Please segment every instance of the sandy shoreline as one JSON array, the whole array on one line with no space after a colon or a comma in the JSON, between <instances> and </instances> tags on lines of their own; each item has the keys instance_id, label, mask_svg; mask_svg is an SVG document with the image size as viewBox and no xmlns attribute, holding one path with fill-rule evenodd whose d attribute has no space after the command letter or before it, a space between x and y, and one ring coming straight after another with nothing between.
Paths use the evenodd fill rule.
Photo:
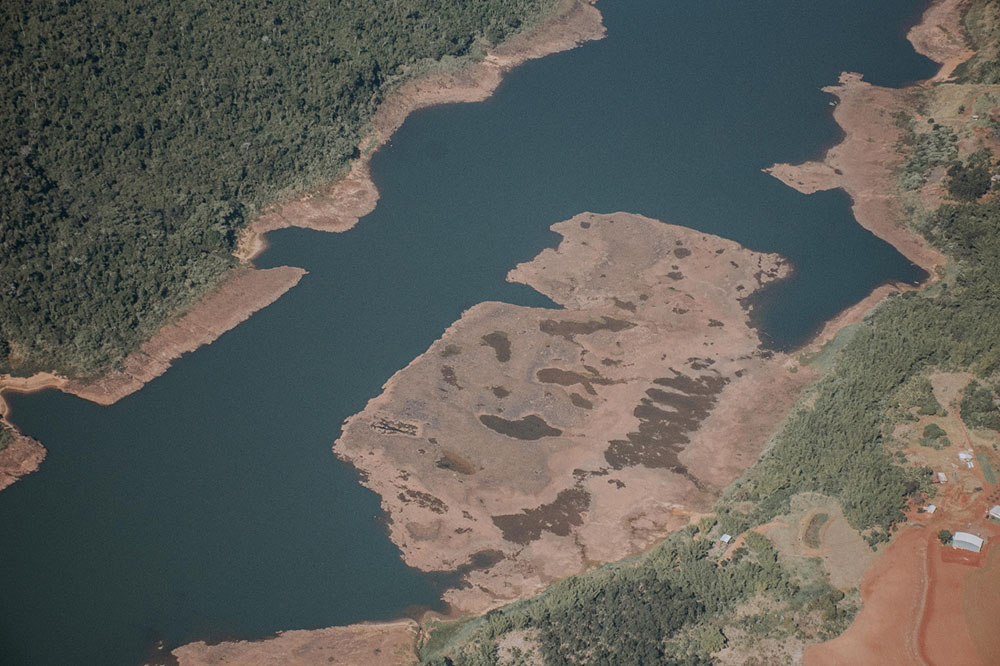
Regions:
<instances>
[{"instance_id":1,"label":"sandy shoreline","mask_svg":"<svg viewBox=\"0 0 1000 666\"><path fill-rule=\"evenodd\" d=\"M937 270L947 259L906 224L896 181L896 171L904 158L897 148L902 132L895 122L895 114L912 109L914 89L947 80L957 66L973 55L962 37L962 11L967 0L938 0L928 8L906 36L916 51L942 65L934 78L908 88L896 89L875 86L864 81L860 73L842 72L838 85L822 88L839 99L832 115L844 133L842 140L828 150L822 159L795 165L780 162L763 170L803 194L841 188L851 197L853 215L859 224L890 244L930 276L923 285L887 284L876 288L866 298L835 316L801 351L816 351L846 325L861 321L865 315L891 294L918 289L938 279Z\"/></svg>"},{"instance_id":2,"label":"sandy shoreline","mask_svg":"<svg viewBox=\"0 0 1000 666\"><path fill-rule=\"evenodd\" d=\"M296 284L306 272L299 268L285 266L265 270L243 267L233 270L193 308L174 322L164 325L156 335L123 360L123 369L111 371L96 380L73 380L50 373L41 373L24 378L0 375L0 419L10 410L3 396L9 392L27 393L48 389L57 389L102 405L109 405L138 390L147 382L164 373L177 358L213 341L277 299ZM0 451L0 478L11 475L21 476L30 471L14 460L5 458ZM44 457L44 448L34 440L29 440L42 450L35 469ZM0 484L1 489L10 484Z\"/></svg>"},{"instance_id":3,"label":"sandy shoreline","mask_svg":"<svg viewBox=\"0 0 1000 666\"><path fill-rule=\"evenodd\" d=\"M330 663L364 666L408 666L416 660L415 650L419 632L418 624L410 619L382 623L369 623L313 630L281 631L277 636L257 641L231 641L211 645L198 641L176 649L171 653L179 666L194 666L204 664L224 664L228 666L313 666Z\"/></svg>"},{"instance_id":4,"label":"sandy shoreline","mask_svg":"<svg viewBox=\"0 0 1000 666\"><path fill-rule=\"evenodd\" d=\"M860 74L844 72L838 85L826 87L822 90L839 98L833 117L845 133L842 141L829 149L823 159L797 165L775 164L764 171L804 194L841 188L852 198L852 211L859 224L891 244L912 262L926 271L934 279L936 267L944 263L945 257L906 225L899 197L895 174L903 159L896 147L901 139L901 130L896 126L895 115L908 107L910 91L879 87L865 82Z\"/></svg>"},{"instance_id":5,"label":"sandy shoreline","mask_svg":"<svg viewBox=\"0 0 1000 666\"><path fill-rule=\"evenodd\" d=\"M764 284L788 276L788 267L778 255L751 252L728 240L632 214L581 214L551 227L564 238L557 247L512 270L507 280L528 285L564 307L558 311L487 302L473 306L419 357L394 375L363 411L348 419L334 453L362 470L362 483L379 494L390 521L390 535L409 565L427 571L467 570L464 586L446 591L445 599L454 609L474 613L535 593L550 582L584 570L589 563L614 561L638 553L711 508L716 495L752 463L812 372L788 372L793 359L760 350L758 334L750 328L744 299Z\"/></svg>"},{"instance_id":6,"label":"sandy shoreline","mask_svg":"<svg viewBox=\"0 0 1000 666\"><path fill-rule=\"evenodd\" d=\"M384 145L410 114L421 109L442 104L480 102L490 97L506 73L524 62L571 49L583 43L604 38L605 32L600 12L592 5L597 0L564 0L554 14L529 33L516 35L489 52L484 60L455 71L440 71L408 81L387 96L376 112L372 121L373 131L361 144L362 156L353 162L347 175L329 187L292 202L285 203L259 217L243 232L235 255L243 261L251 261L267 247L265 236L267 232L292 227L342 233L350 229L363 217L375 209L380 194L370 176L370 161L377 149Z\"/></svg>"},{"instance_id":7,"label":"sandy shoreline","mask_svg":"<svg viewBox=\"0 0 1000 666\"><path fill-rule=\"evenodd\" d=\"M46 450L39 442L14 431L14 439L9 445L0 451L0 491L12 484L23 476L37 470L46 456Z\"/></svg>"},{"instance_id":8,"label":"sandy shoreline","mask_svg":"<svg viewBox=\"0 0 1000 666\"><path fill-rule=\"evenodd\" d=\"M928 82L940 82L948 80L958 66L972 57L976 53L967 46L964 35L963 14L969 0L937 0L925 12L918 23L908 32L907 37L916 51L941 65L939 72Z\"/></svg>"}]
</instances>

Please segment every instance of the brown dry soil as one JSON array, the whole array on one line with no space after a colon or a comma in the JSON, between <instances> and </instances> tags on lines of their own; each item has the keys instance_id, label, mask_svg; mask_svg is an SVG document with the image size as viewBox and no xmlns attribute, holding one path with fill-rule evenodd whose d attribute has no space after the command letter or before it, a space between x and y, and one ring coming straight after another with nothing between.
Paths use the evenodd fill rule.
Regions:
<instances>
[{"instance_id":1,"label":"brown dry soil","mask_svg":"<svg viewBox=\"0 0 1000 666\"><path fill-rule=\"evenodd\" d=\"M25 379L0 375L0 419L7 412L7 406L3 399L4 391L25 392L54 388L103 405L111 404L138 390L147 382L164 373L176 358L213 341L248 318L255 312L269 305L299 281L306 271L299 268L285 266L265 270L243 267L231 271L216 288L207 294L187 313L174 322L164 325L157 334L125 359L122 371L112 371L93 381L70 380L48 373L41 373ZM19 450L26 451L24 440L31 441L30 448L41 451L25 459L0 454L0 479L9 479L8 483L0 483L0 490L18 477L37 468L44 456L44 450L38 442L23 437ZM33 459L33 467L26 462Z\"/></svg>"},{"instance_id":2,"label":"brown dry soil","mask_svg":"<svg viewBox=\"0 0 1000 666\"><path fill-rule=\"evenodd\" d=\"M549 582L584 570L590 563L616 560L640 551L687 522L691 514L709 509L717 493L751 464L811 373L788 371L786 357L760 351L758 335L749 327L746 298L760 286L789 273L779 256L752 252L724 239L627 213L604 215L585 213L551 227L563 237L559 246L512 270L507 279L534 287L566 309L552 310L489 302L474 306L422 355L394 376L361 413L349 419L333 450L361 470L364 484L379 493L390 520L390 532L408 564L428 571L466 569L466 584L445 594L455 610L475 612L533 593ZM467 565L485 551L498 554L478 569Z\"/></svg>"},{"instance_id":3,"label":"brown dry soil","mask_svg":"<svg viewBox=\"0 0 1000 666\"><path fill-rule=\"evenodd\" d=\"M417 625L411 619L388 623L355 625L314 630L288 631L266 640L229 642L209 645L203 642L192 643L172 651L178 666L224 665L229 666L316 666L320 664L339 664L351 666L407 666L417 660L415 649L417 637Z\"/></svg>"},{"instance_id":4,"label":"brown dry soil","mask_svg":"<svg viewBox=\"0 0 1000 666\"><path fill-rule=\"evenodd\" d=\"M932 81L937 82L949 79L956 67L970 58L975 53L967 46L963 21L964 9L970 0L939 0L926 9L920 22L909 31L907 37L916 51L941 64L941 68Z\"/></svg>"}]
</instances>

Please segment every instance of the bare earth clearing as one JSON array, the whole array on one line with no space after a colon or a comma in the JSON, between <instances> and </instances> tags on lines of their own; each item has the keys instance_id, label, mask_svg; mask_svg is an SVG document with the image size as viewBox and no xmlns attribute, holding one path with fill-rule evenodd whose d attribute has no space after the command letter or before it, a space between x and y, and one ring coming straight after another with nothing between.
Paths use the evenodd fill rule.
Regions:
<instances>
[{"instance_id":1,"label":"bare earth clearing","mask_svg":"<svg viewBox=\"0 0 1000 666\"><path fill-rule=\"evenodd\" d=\"M530 285L566 308L557 311L486 302L470 309L429 350L388 381L382 394L348 422L334 452L360 469L364 484L379 493L391 520L390 533L408 564L426 570L466 570L467 586L445 593L455 610L478 613L503 601L530 595L549 582L584 570L589 563L615 560L640 551L688 522L692 514L709 510L716 494L754 461L774 427L812 373L789 373L785 357L760 352L758 335L748 325L745 298L763 284L788 273L780 257L747 251L731 241L631 214L598 215L585 213L551 227L564 237L559 246L514 269L507 279Z\"/></svg>"},{"instance_id":2,"label":"bare earth clearing","mask_svg":"<svg viewBox=\"0 0 1000 666\"><path fill-rule=\"evenodd\" d=\"M999 459L992 446L1000 441L1000 433L968 430L960 418L961 389L972 379L968 373L936 373L930 376L936 398L947 409L947 415L923 416L916 422L899 425L893 436L906 443L905 453L913 463L946 473L947 481L932 500L938 509L932 514L910 511L907 524L887 549L880 553L861 585L863 608L849 630L836 639L810 648L805 655L806 666L828 666L860 663L913 664L928 666L985 666L1000 662L1000 644L995 633L996 613L1000 604L1000 580L995 576L1000 526L985 519L988 507L1000 502L1000 487L984 478L980 465L985 458L996 468ZM942 545L936 536L941 529L972 532L988 540L983 552L977 554ZM924 427L931 422L946 430L953 444L940 450L918 445ZM977 455L977 465L970 470L957 459L957 451L971 448Z\"/></svg>"}]
</instances>

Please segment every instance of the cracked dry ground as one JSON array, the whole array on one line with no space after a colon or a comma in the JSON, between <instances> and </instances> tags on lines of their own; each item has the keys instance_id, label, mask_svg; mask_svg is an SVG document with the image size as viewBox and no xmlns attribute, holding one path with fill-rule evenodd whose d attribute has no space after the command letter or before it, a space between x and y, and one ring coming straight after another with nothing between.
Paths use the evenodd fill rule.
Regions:
<instances>
[{"instance_id":1,"label":"cracked dry ground","mask_svg":"<svg viewBox=\"0 0 1000 666\"><path fill-rule=\"evenodd\" d=\"M509 273L508 280L528 284L565 308L557 311L487 301L472 308L422 355L388 381L382 394L348 421L334 452L360 469L364 484L379 493L389 516L390 535L410 565L426 570L459 570L464 582L444 595L457 611L478 611L532 593L548 582L576 573L593 563L616 560L641 550L709 508L716 494L756 459L768 436L811 373L790 373L790 358L760 350L760 340L748 324L748 295L788 272L779 256L752 252L728 240L632 214L582 214L551 227L564 237L557 250L547 250Z\"/></svg>"}]
</instances>

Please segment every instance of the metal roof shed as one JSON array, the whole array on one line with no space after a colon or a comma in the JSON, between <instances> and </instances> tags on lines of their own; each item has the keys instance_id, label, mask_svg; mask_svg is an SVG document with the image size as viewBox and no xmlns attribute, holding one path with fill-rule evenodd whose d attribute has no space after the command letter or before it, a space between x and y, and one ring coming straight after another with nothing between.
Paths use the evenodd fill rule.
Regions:
<instances>
[{"instance_id":1,"label":"metal roof shed","mask_svg":"<svg viewBox=\"0 0 1000 666\"><path fill-rule=\"evenodd\" d=\"M982 538L967 532L955 532L952 539L952 543L953 547L964 549L977 553L981 551L984 541Z\"/></svg>"}]
</instances>

